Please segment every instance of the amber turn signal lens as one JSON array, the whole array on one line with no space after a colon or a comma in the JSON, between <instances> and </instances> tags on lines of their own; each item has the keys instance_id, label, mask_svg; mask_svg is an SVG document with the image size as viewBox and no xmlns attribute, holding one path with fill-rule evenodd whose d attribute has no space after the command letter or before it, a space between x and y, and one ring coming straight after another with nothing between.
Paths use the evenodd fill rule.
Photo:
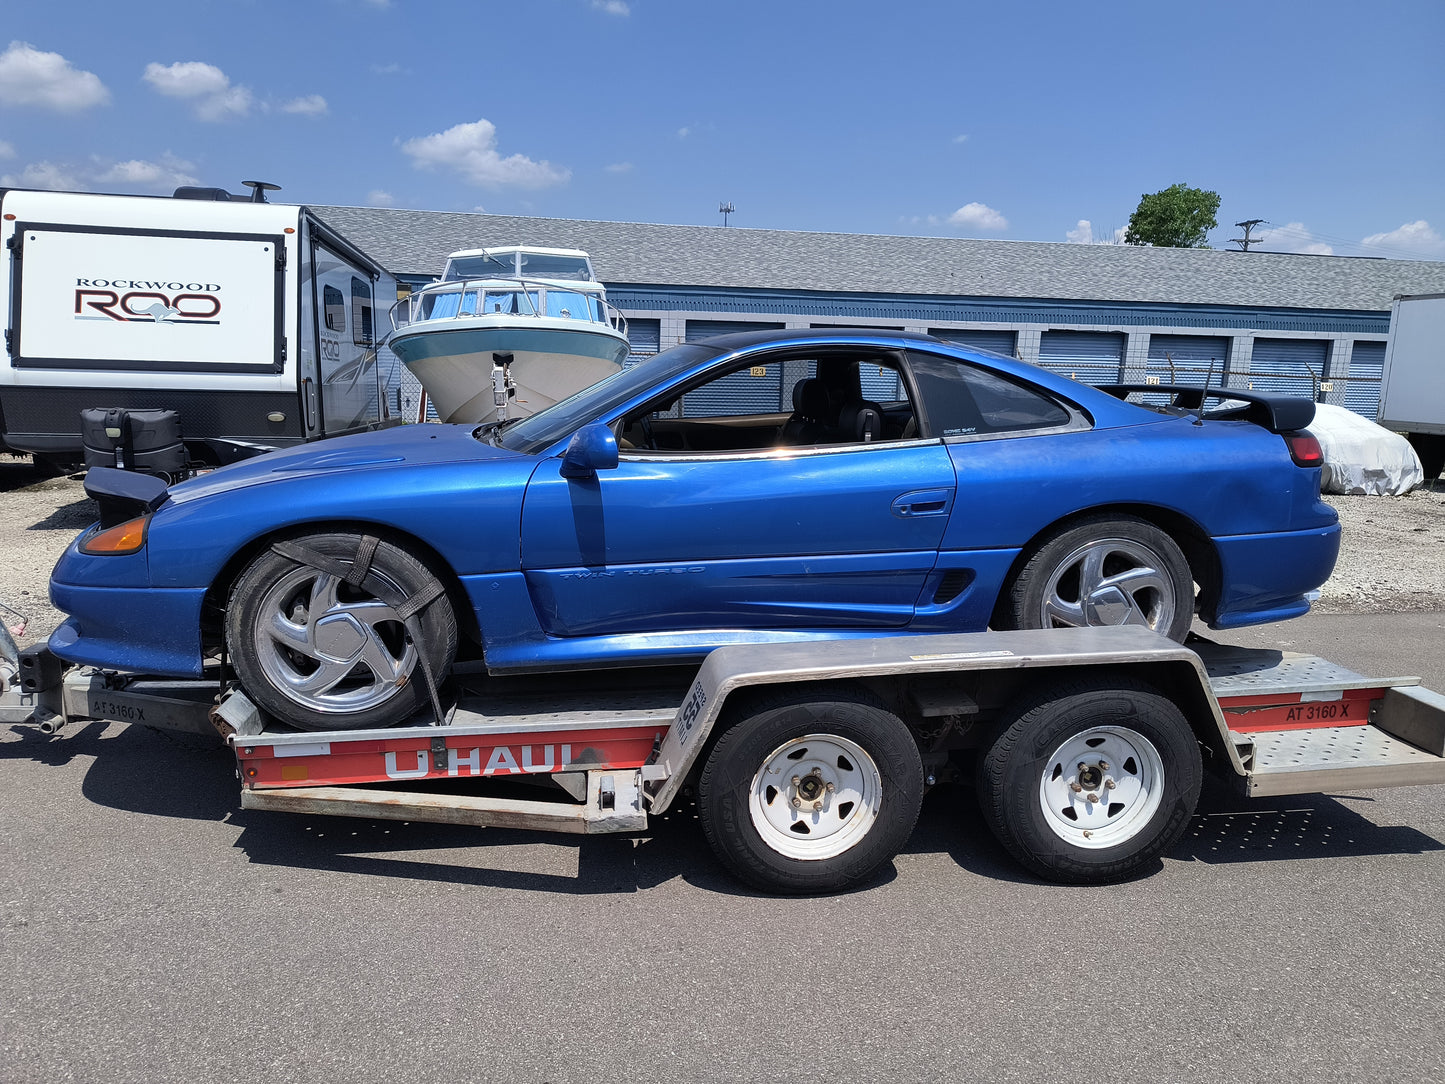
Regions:
<instances>
[{"instance_id":1,"label":"amber turn signal lens","mask_svg":"<svg viewBox=\"0 0 1445 1084\"><path fill-rule=\"evenodd\" d=\"M144 545L149 516L142 516L100 531L86 539L80 545L81 551L88 554L107 555L134 554Z\"/></svg>"}]
</instances>

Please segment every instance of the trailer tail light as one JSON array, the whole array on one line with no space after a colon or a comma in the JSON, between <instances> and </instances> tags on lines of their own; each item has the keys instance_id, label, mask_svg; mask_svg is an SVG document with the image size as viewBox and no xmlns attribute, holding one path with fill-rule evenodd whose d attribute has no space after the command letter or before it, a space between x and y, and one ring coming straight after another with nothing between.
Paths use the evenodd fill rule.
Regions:
<instances>
[{"instance_id":1,"label":"trailer tail light","mask_svg":"<svg viewBox=\"0 0 1445 1084\"><path fill-rule=\"evenodd\" d=\"M144 515L99 531L82 540L79 547L82 552L93 555L122 555L135 553L144 546L150 515Z\"/></svg>"},{"instance_id":2,"label":"trailer tail light","mask_svg":"<svg viewBox=\"0 0 1445 1084\"><path fill-rule=\"evenodd\" d=\"M1308 468L1323 466L1323 452L1318 439L1310 432L1302 430L1283 434L1293 460L1298 466Z\"/></svg>"}]
</instances>

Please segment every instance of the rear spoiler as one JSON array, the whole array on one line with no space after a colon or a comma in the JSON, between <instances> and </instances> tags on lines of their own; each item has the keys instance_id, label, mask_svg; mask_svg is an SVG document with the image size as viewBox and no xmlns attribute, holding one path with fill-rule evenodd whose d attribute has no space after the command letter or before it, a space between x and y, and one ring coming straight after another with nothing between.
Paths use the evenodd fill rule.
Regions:
<instances>
[{"instance_id":1,"label":"rear spoiler","mask_svg":"<svg viewBox=\"0 0 1445 1084\"><path fill-rule=\"evenodd\" d=\"M96 466L87 471L84 486L87 495L96 500L100 508L102 528L108 528L145 514L153 513L169 499L167 483L158 477L110 467Z\"/></svg>"},{"instance_id":2,"label":"rear spoiler","mask_svg":"<svg viewBox=\"0 0 1445 1084\"><path fill-rule=\"evenodd\" d=\"M1315 417L1315 402L1311 399L1267 394L1231 388L1213 388L1206 390L1200 387L1165 384L1100 384L1097 388L1123 400L1132 392L1166 393L1173 396L1173 405L1184 409L1202 411L1204 399L1242 401L1244 406L1210 412L1207 417L1220 420L1246 420L1262 426L1277 434L1307 428Z\"/></svg>"}]
</instances>

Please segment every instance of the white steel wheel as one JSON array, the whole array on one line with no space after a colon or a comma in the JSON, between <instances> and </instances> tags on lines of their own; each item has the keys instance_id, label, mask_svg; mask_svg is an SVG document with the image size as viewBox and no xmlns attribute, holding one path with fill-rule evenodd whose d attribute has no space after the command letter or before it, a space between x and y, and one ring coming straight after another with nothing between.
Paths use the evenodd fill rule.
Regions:
<instances>
[{"instance_id":1,"label":"white steel wheel","mask_svg":"<svg viewBox=\"0 0 1445 1084\"><path fill-rule=\"evenodd\" d=\"M882 802L882 780L877 766L861 745L837 735L813 733L788 740L772 752L753 778L749 793L749 811L754 828L764 843L782 855L806 862L831 858L853 847L872 827Z\"/></svg>"},{"instance_id":2,"label":"white steel wheel","mask_svg":"<svg viewBox=\"0 0 1445 1084\"><path fill-rule=\"evenodd\" d=\"M1067 844L1086 849L1102 849L1125 843L1147 827L1162 799L1164 776L1163 760L1153 743L1137 731L1121 726L1096 727L1070 737L1046 760L1038 795L1047 826Z\"/></svg>"},{"instance_id":3,"label":"white steel wheel","mask_svg":"<svg viewBox=\"0 0 1445 1084\"><path fill-rule=\"evenodd\" d=\"M765 891L804 894L831 892L865 881L898 852L911 834L921 806L924 773L916 740L902 720L862 689L822 686L753 697L731 714L706 755L697 782L698 816L708 842L721 862L740 879Z\"/></svg>"},{"instance_id":4,"label":"white steel wheel","mask_svg":"<svg viewBox=\"0 0 1445 1084\"><path fill-rule=\"evenodd\" d=\"M1196 806L1202 781L1202 758L1196 734L1181 709L1158 690L1136 679L1120 676L1052 682L1023 697L1001 713L996 734L979 761L978 792L983 816L997 839L1025 867L1046 879L1075 884L1108 883L1137 875L1159 859L1184 832Z\"/></svg>"}]
</instances>

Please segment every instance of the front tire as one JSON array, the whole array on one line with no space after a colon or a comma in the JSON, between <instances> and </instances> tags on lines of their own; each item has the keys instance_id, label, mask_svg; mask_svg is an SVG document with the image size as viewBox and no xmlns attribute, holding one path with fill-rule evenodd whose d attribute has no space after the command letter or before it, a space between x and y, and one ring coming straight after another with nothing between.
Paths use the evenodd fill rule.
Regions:
<instances>
[{"instance_id":1,"label":"front tire","mask_svg":"<svg viewBox=\"0 0 1445 1084\"><path fill-rule=\"evenodd\" d=\"M1132 877L1170 848L1185 830L1197 804L1202 778L1202 760L1197 739L1178 706L1141 682L1071 682L1017 703L1004 717L1003 727L979 763L979 798L986 822L1000 843L1026 868L1045 879L1074 884L1107 883Z\"/></svg>"},{"instance_id":2,"label":"front tire","mask_svg":"<svg viewBox=\"0 0 1445 1084\"><path fill-rule=\"evenodd\" d=\"M912 735L898 717L866 697L844 691L827 700L814 700L815 693L790 694L768 701L722 734L707 757L698 785L699 814L706 839L723 864L744 882L766 891L799 894L834 892L864 880L899 851L912 833L921 806L923 777L920 755Z\"/></svg>"},{"instance_id":3,"label":"front tire","mask_svg":"<svg viewBox=\"0 0 1445 1084\"><path fill-rule=\"evenodd\" d=\"M401 722L431 701L419 663L424 650L436 681L440 684L454 660L457 643L456 619L444 592L420 612L421 642L415 643L392 606L374 592L409 598L436 587L436 576L420 560L397 545L380 541L374 552L366 579L357 587L334 575L267 550L248 566L233 586L226 617L227 642L238 677L250 697L262 709L286 723L308 730L351 729L385 726ZM350 566L362 537L351 533L325 533L295 538L297 544Z\"/></svg>"},{"instance_id":4,"label":"front tire","mask_svg":"<svg viewBox=\"0 0 1445 1084\"><path fill-rule=\"evenodd\" d=\"M1190 567L1178 545L1166 533L1146 521L1130 516L1094 515L1057 530L1043 537L1001 595L993 624L998 629L1060 628L1128 624L1145 626L1180 643L1187 637L1193 617L1193 579Z\"/></svg>"}]
</instances>

